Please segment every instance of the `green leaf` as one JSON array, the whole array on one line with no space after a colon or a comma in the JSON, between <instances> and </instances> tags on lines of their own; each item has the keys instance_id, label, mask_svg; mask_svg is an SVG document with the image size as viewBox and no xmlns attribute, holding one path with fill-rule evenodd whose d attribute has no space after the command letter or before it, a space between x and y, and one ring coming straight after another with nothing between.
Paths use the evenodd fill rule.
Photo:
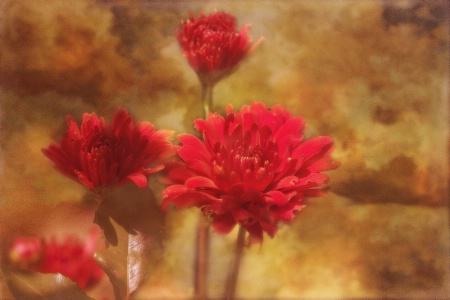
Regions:
<instances>
[{"instance_id":1,"label":"green leaf","mask_svg":"<svg viewBox=\"0 0 450 300\"><path fill-rule=\"evenodd\" d=\"M102 229L104 238L108 245L107 250L96 253L96 259L108 275L114 287L116 299L127 299L145 280L152 267L162 255L162 248L164 216L152 192L148 189L141 189L132 184L128 184L120 188L116 189L107 197L102 202L96 213L95 221Z\"/></svg>"},{"instance_id":2,"label":"green leaf","mask_svg":"<svg viewBox=\"0 0 450 300\"><path fill-rule=\"evenodd\" d=\"M6 276L11 294L17 299L37 300L50 299L66 299L69 294L71 299L76 300L84 300L93 299L84 292L73 282L64 276L57 274L44 274L28 271L4 267L4 272ZM6 297L2 293L2 299L15 299L12 297Z\"/></svg>"}]
</instances>

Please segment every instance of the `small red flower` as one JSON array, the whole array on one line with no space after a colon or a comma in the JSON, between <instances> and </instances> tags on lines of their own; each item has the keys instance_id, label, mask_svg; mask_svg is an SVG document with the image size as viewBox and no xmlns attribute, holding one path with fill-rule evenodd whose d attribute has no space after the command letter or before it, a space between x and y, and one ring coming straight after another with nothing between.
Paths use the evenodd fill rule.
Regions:
<instances>
[{"instance_id":1,"label":"small red flower","mask_svg":"<svg viewBox=\"0 0 450 300\"><path fill-rule=\"evenodd\" d=\"M251 52L262 39L251 47L251 38L248 32L250 25L243 26L241 30L237 31L236 19L233 15L222 12L215 12L209 15L200 14L198 18L192 15L189 19L181 23L181 31L177 29L177 37L180 45L185 56L192 67L197 73L201 81L205 84L208 80L214 83L232 73L239 62Z\"/></svg>"},{"instance_id":2,"label":"small red flower","mask_svg":"<svg viewBox=\"0 0 450 300\"><path fill-rule=\"evenodd\" d=\"M82 290L91 287L100 281L105 274L103 270L98 266L93 257L96 245L99 238L99 230L92 230L84 243L80 242L77 238L70 236L66 237L62 243L58 243L55 239L48 241L31 237L25 237L16 239L12 244L10 250L10 259L11 263L21 268L43 273L59 273L73 280Z\"/></svg>"},{"instance_id":3,"label":"small red flower","mask_svg":"<svg viewBox=\"0 0 450 300\"><path fill-rule=\"evenodd\" d=\"M83 115L81 130L72 116L67 116L68 129L60 144L53 144L41 151L56 164L56 168L64 174L78 181L89 188L95 191L108 187L121 185L129 180L133 182L139 187L145 187L147 183L147 175L161 170L164 166L159 162L173 153L173 146L170 141L171 133L167 131L157 131L152 123L146 122L133 124L133 117L129 115L127 110L119 107L116 111L111 124L106 124L103 118L98 118L95 113ZM148 167L153 164L153 167Z\"/></svg>"},{"instance_id":4,"label":"small red flower","mask_svg":"<svg viewBox=\"0 0 450 300\"><path fill-rule=\"evenodd\" d=\"M269 110L264 103L254 103L242 107L241 111L235 111L231 106L227 106L225 118L217 114L210 114L207 120L201 119L195 120L195 127L202 135L202 140L188 133L177 136L182 145L178 152L185 165L172 167L168 175L169 182L176 183L163 190L163 210L171 203L180 208L185 208L194 206L201 207L204 214L211 217L213 226L218 233L229 233L237 223L246 228L250 235L250 242L262 242L264 232L272 237L276 234L278 221L291 222L295 212L303 208L302 201L305 196L318 196L323 194L323 186L328 180L328 176L320 172L336 168L339 165L330 158L333 143L330 137L322 136L303 141L304 120L299 117L292 117L286 109L278 105Z\"/></svg>"}]
</instances>

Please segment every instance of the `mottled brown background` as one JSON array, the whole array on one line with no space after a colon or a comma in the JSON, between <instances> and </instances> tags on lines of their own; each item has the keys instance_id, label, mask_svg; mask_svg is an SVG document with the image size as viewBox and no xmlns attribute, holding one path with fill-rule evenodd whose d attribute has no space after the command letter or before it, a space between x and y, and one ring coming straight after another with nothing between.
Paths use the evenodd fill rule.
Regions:
<instances>
[{"instance_id":1,"label":"mottled brown background","mask_svg":"<svg viewBox=\"0 0 450 300\"><path fill-rule=\"evenodd\" d=\"M0 3L1 198L0 231L2 241L23 233L51 235L61 221L44 206L67 201L80 202L85 191L80 185L59 175L39 150L63 134L66 113L80 120L82 113L95 111L109 119L118 105L125 107L140 121L147 120L180 133L193 131L192 120L202 116L199 83L181 54L174 33L181 19L188 17L190 12L212 12L215 8L235 14L240 26L250 22L254 41L263 35L266 39L232 76L219 83L215 90L215 111L222 111L228 102L238 107L253 100L263 101L269 105L279 103L306 119L309 135L331 135L336 141L335 159L342 163L338 170L330 172L332 191L327 197L307 200L308 205L289 226L282 226L276 237L246 251L238 288L238 295L249 298L346 298L419 297L443 299L450 295L448 186L448 118L449 6L446 1L146 1L59 1L5 0ZM164 235L153 259L149 278L136 296L141 299L180 298L192 295L191 270L196 210L148 213L161 219ZM210 295L220 297L235 235L212 237L212 267L209 278ZM158 202L161 186L154 182L152 186ZM76 225L67 230L77 230Z\"/></svg>"}]
</instances>

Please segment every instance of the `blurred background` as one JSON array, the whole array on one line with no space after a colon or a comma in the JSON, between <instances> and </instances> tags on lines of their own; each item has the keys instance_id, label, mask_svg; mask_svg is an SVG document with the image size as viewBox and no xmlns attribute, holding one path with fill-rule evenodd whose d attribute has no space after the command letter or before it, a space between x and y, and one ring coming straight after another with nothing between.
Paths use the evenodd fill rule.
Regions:
<instances>
[{"instance_id":1,"label":"blurred background","mask_svg":"<svg viewBox=\"0 0 450 300\"><path fill-rule=\"evenodd\" d=\"M307 136L330 135L335 141L334 158L342 164L339 169L329 172L331 191L326 197L310 199L291 225L282 225L277 236L245 250L237 294L248 299L277 298L330 298L425 298L444 299L450 295L449 252L448 152L449 140L449 4L445 1L349 1L258 0L240 1L85 0L61 1L3 0L0 4L0 126L1 149L0 164L0 236L2 252L12 237L25 234L49 236L57 232L87 231L90 220L78 225L82 217L54 212L59 203L80 203L85 196L84 187L59 174L40 150L58 140L66 129L65 116L69 114L80 120L84 112L95 112L110 121L117 106L123 106L139 121L150 121L160 129L167 128L179 133L194 132L192 121L202 116L200 84L180 51L175 34L181 20L200 12L226 11L235 15L239 25L250 24L254 42L262 36L266 39L240 66L234 74L218 83L215 89L213 110L221 113L229 102L236 108L255 100L283 105L295 115L303 115L308 125ZM195 233L198 210L159 212L161 186L154 177L150 186L155 209L148 212L157 233L146 280L135 295L136 299L184 298L192 295L192 269ZM225 237L212 233L209 290L211 296L220 298L236 235L235 231ZM18 289L13 273L4 271L0 278ZM121 192L123 197L146 197L142 192Z\"/></svg>"}]
</instances>

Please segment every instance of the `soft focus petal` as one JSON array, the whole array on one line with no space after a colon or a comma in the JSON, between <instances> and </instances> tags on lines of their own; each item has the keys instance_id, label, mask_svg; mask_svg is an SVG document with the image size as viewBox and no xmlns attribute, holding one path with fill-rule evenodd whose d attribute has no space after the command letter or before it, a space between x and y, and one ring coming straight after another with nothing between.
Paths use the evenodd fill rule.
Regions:
<instances>
[{"instance_id":1,"label":"soft focus petal","mask_svg":"<svg viewBox=\"0 0 450 300\"><path fill-rule=\"evenodd\" d=\"M41 261L43 248L41 240L34 238L25 237L21 237L14 240L10 247L9 258L10 262L14 265L20 268L26 269L34 267Z\"/></svg>"},{"instance_id":2,"label":"soft focus petal","mask_svg":"<svg viewBox=\"0 0 450 300\"><path fill-rule=\"evenodd\" d=\"M91 287L99 282L105 274L103 270L98 266L93 257L96 246L99 236L99 232L98 228L94 228L89 234L87 240L83 242L72 236L66 236L63 241L58 241L54 238L50 240L43 240L32 237L22 238L16 239L11 246L10 251L10 262L14 265L21 268L43 273L59 273L67 277L76 282L79 287L84 290Z\"/></svg>"}]
</instances>

